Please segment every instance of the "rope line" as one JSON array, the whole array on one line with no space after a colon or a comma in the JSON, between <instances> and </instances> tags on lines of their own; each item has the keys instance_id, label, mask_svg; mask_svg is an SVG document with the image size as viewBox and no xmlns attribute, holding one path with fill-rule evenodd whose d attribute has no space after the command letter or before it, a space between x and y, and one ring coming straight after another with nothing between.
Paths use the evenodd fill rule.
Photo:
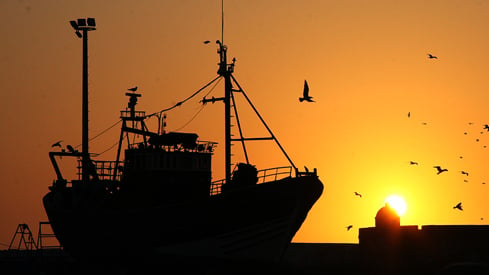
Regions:
<instances>
[{"instance_id":1,"label":"rope line","mask_svg":"<svg viewBox=\"0 0 489 275\"><path fill-rule=\"evenodd\" d=\"M88 140L91 141L97 138L111 129L117 125L123 120L121 119L119 119L119 120L107 128L105 129L101 132L93 137L92 137ZM79 143L81 144L76 145L74 148L78 148L83 144Z\"/></svg>"},{"instance_id":2,"label":"rope line","mask_svg":"<svg viewBox=\"0 0 489 275\"><path fill-rule=\"evenodd\" d=\"M197 116L205 107L205 105L202 105L201 107L194 115L189 121L182 126L174 130L174 131L178 131L182 129L192 122Z\"/></svg>"},{"instance_id":3,"label":"rope line","mask_svg":"<svg viewBox=\"0 0 489 275\"><path fill-rule=\"evenodd\" d=\"M103 151L102 152L97 154L97 156L99 156L114 148L115 146L119 144L119 141L118 141L112 145L107 149Z\"/></svg>"},{"instance_id":4,"label":"rope line","mask_svg":"<svg viewBox=\"0 0 489 275\"><path fill-rule=\"evenodd\" d=\"M182 129L192 122L197 116L204 108L207 105L202 105L200 109L196 112L192 118L182 126L174 130L174 131L178 131ZM220 82L221 80L221 78L219 78L219 79L209 91L203 96L205 97L211 93Z\"/></svg>"},{"instance_id":5,"label":"rope line","mask_svg":"<svg viewBox=\"0 0 489 275\"><path fill-rule=\"evenodd\" d=\"M185 99L184 100L177 103L173 106L151 114L146 116L146 118L148 118L162 113L173 109L181 105L195 96L203 90L212 84L212 83L221 78L221 76L218 76L212 80L207 84L195 92L190 96Z\"/></svg>"},{"instance_id":6,"label":"rope line","mask_svg":"<svg viewBox=\"0 0 489 275\"><path fill-rule=\"evenodd\" d=\"M220 81L221 76L218 76L205 85L188 97L181 101L177 103L171 107L164 109L158 112L153 113L149 115L146 115L145 118L151 118L151 117L156 115L161 116L162 113L173 109L179 106L180 106L187 101L191 99L208 87L217 80L219 80L206 95L207 96L217 85ZM99 137L117 125L123 120L119 118L119 120L107 128L96 135L90 138L89 141L91 141ZM203 105L194 116L188 122L178 129L181 129L188 125L203 109ZM98 154L99 155L100 155L108 151L118 144L118 142L113 145L109 147L109 148ZM83 144L79 144L74 147L78 148Z\"/></svg>"}]
</instances>

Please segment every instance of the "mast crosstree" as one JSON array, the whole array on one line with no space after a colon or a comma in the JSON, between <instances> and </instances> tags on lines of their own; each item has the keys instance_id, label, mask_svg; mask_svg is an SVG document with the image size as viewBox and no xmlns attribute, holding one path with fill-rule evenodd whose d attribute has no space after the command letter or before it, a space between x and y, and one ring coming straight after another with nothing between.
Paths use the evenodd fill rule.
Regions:
<instances>
[{"instance_id":1,"label":"mast crosstree","mask_svg":"<svg viewBox=\"0 0 489 275\"><path fill-rule=\"evenodd\" d=\"M219 76L224 78L225 82L224 97L208 99L204 98L201 103L205 104L208 102L223 101L225 104L225 176L226 182L230 182L231 178L231 158L232 154L231 150L232 142L241 142L246 163L249 164L248 154L246 148L245 141L262 140L274 140L292 167L297 171L296 167L291 159L287 154L273 133L257 110L250 100L233 75L236 60L234 57L232 63L227 64L227 47L221 41L217 40L216 42L219 46L218 52L220 56L220 60L218 72ZM269 137L261 137L247 138L243 137L242 129L240 124L234 99L233 92L238 92L243 95L270 135ZM239 138L231 138L231 108L233 108L239 132ZM233 84L237 86L238 90L233 88Z\"/></svg>"}]
</instances>

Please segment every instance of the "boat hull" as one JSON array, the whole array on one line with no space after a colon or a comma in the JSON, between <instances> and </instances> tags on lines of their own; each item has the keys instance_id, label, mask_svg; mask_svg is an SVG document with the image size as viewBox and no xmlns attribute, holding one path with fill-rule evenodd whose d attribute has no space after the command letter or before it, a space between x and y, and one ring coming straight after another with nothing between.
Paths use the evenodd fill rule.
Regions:
<instances>
[{"instance_id":1,"label":"boat hull","mask_svg":"<svg viewBox=\"0 0 489 275\"><path fill-rule=\"evenodd\" d=\"M54 232L62 246L76 257L95 259L131 259L153 257L157 255L168 258L176 257L211 258L233 261L257 261L274 262L278 261L305 219L309 211L322 193L323 185L316 175L309 175L260 184L199 199L143 204L126 199L105 197L91 194L86 189L82 192L70 187L49 192L43 199L45 209Z\"/></svg>"}]
</instances>

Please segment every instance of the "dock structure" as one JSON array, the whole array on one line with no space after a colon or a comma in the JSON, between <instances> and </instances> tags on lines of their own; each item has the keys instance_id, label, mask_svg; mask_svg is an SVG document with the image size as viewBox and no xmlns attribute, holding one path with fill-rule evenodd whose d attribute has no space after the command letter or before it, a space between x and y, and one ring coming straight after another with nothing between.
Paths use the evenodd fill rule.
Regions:
<instances>
[{"instance_id":1,"label":"dock structure","mask_svg":"<svg viewBox=\"0 0 489 275\"><path fill-rule=\"evenodd\" d=\"M303 274L315 275L332 274L489 274L489 225L447 225L401 226L397 223L390 223L386 228L381 221L378 226L358 229L359 243L290 243L280 262L268 263L230 263L212 259L180 259L176 260L158 257L148 258L144 263L132 263L127 267L115 262L97 270L105 274L153 274L154 268L163 268L167 270L180 269L180 274L194 274L205 269L214 274L294 275ZM47 238L54 238L54 234L47 232L45 228L50 224L46 222L41 222L37 243L33 242L34 238L27 225L20 223L8 250L0 250L0 265L2 274L50 274L77 275L96 268L89 263L80 263L61 247L48 245Z\"/></svg>"}]
</instances>

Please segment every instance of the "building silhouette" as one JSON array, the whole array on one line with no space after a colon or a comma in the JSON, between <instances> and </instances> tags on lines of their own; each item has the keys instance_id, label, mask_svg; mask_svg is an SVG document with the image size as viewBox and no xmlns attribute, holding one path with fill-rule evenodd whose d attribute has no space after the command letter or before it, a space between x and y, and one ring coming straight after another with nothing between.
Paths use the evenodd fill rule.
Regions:
<instances>
[{"instance_id":1,"label":"building silhouette","mask_svg":"<svg viewBox=\"0 0 489 275\"><path fill-rule=\"evenodd\" d=\"M284 258L286 268L282 270L285 274L433 274L489 274L489 225L400 225L400 218L394 210L389 205L385 205L375 214L375 227L359 228L359 244L333 243L292 243L289 248Z\"/></svg>"},{"instance_id":2,"label":"building silhouette","mask_svg":"<svg viewBox=\"0 0 489 275\"><path fill-rule=\"evenodd\" d=\"M400 226L400 216L387 204L379 210L375 218L375 227L359 228L359 260L365 270L373 271L379 274L451 274L456 269L467 275L474 270L476 274L489 274L489 226L485 225L426 225L420 226L414 225Z\"/></svg>"}]
</instances>

